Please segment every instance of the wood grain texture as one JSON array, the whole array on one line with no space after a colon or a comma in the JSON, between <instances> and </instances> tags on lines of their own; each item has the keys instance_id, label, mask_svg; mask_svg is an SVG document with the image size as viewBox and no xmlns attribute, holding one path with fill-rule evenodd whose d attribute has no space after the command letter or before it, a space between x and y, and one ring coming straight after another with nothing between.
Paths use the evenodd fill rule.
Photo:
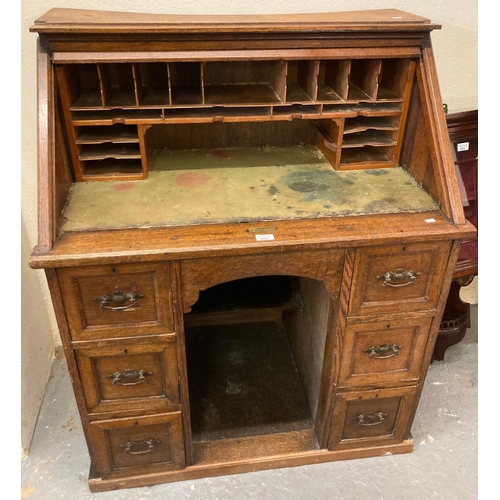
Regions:
<instances>
[{"instance_id":1,"label":"wood grain texture","mask_svg":"<svg viewBox=\"0 0 500 500\"><path fill-rule=\"evenodd\" d=\"M204 30L217 31L221 30L242 31L259 28L263 30L293 31L300 27L308 27L313 30L328 29L363 30L370 24L372 29L384 29L429 31L438 27L425 18L394 9L329 13L307 14L254 15L197 16L146 14L54 8L36 20L31 30L39 32L64 32L69 30L73 33L83 32L98 33L104 31L110 31L117 28L121 30L161 33L161 29L170 30L191 31Z\"/></svg>"},{"instance_id":2,"label":"wood grain texture","mask_svg":"<svg viewBox=\"0 0 500 500\"><path fill-rule=\"evenodd\" d=\"M184 480L191 480L206 477L214 477L229 474L238 474L247 472L305 465L310 465L341 460L348 460L357 458L380 457L411 452L413 448L413 442L410 438L400 443L392 445L385 445L348 450L340 450L330 451L322 449L305 452L300 454L294 453L284 456L240 461L228 463L216 464L209 466L196 466L186 467L184 470L153 474L136 475L125 479L110 479L104 480L98 477L95 468L91 469L89 477L89 487L92 492L100 492L126 488L145 486Z\"/></svg>"},{"instance_id":3,"label":"wood grain texture","mask_svg":"<svg viewBox=\"0 0 500 500\"><path fill-rule=\"evenodd\" d=\"M86 443L91 457L95 454L95 448L90 429L90 420L86 410L86 404L82 381L80 375L75 353L71 345L71 336L59 283L55 269L45 269L45 273L60 336L61 338L63 350L68 367L71 382L81 420Z\"/></svg>"},{"instance_id":4,"label":"wood grain texture","mask_svg":"<svg viewBox=\"0 0 500 500\"><path fill-rule=\"evenodd\" d=\"M429 243L373 247L358 250L356 266L350 300L349 312L350 316L387 313L397 311L401 313L422 310L435 310L437 306L439 297L439 286L445 274L450 248L449 242ZM409 272L411 276L398 279L398 272L404 274Z\"/></svg>"},{"instance_id":5,"label":"wood grain texture","mask_svg":"<svg viewBox=\"0 0 500 500\"><path fill-rule=\"evenodd\" d=\"M430 94L428 102L432 110L429 115L431 128L436 144L433 149L436 153L437 161L440 165L437 169L436 175L439 171L443 175L442 184L442 189L449 196L449 201L445 205L444 212L457 224L463 224L466 220L464 214L462 205L459 194L456 177L454 174L454 168L449 137L439 85L437 71L430 36L426 35L423 40L423 57L422 61L426 75L424 82L428 86L428 90ZM449 203L449 209L446 208Z\"/></svg>"},{"instance_id":6,"label":"wood grain texture","mask_svg":"<svg viewBox=\"0 0 500 500\"><path fill-rule=\"evenodd\" d=\"M177 338L177 364L179 376L179 387L182 411L183 418L182 420L184 435L185 460L187 465L193 464L193 454L190 405L189 400L189 393L187 373L186 346L185 332L182 307L181 280L181 268L179 262L173 262L171 266L172 290L172 298L174 314L174 322Z\"/></svg>"},{"instance_id":7,"label":"wood grain texture","mask_svg":"<svg viewBox=\"0 0 500 500\"><path fill-rule=\"evenodd\" d=\"M108 420L97 420L92 422L90 426L96 449L94 460L95 467L99 470L103 478L117 478L135 474L145 474L180 469L184 468L185 462L182 431L182 417L180 411L149 416L142 416Z\"/></svg>"},{"instance_id":8,"label":"wood grain texture","mask_svg":"<svg viewBox=\"0 0 500 500\"><path fill-rule=\"evenodd\" d=\"M334 301L328 320L327 331L321 378L321 385L318 402L318 408L315 421L315 427L321 448L327 448L331 427L331 420L334 407L334 401L339 379L349 303L350 292L352 285L355 257L355 250L350 249L346 251L342 276L339 300Z\"/></svg>"},{"instance_id":9,"label":"wood grain texture","mask_svg":"<svg viewBox=\"0 0 500 500\"><path fill-rule=\"evenodd\" d=\"M174 331L171 295L170 267L167 263L152 266L123 265L79 268L59 270L58 274L73 340L86 340L169 333ZM110 299L114 294L118 294L119 301L115 303Z\"/></svg>"},{"instance_id":10,"label":"wood grain texture","mask_svg":"<svg viewBox=\"0 0 500 500\"><path fill-rule=\"evenodd\" d=\"M367 446L386 445L392 442L400 442L404 439L407 427L408 417L411 411L416 391L415 387L399 388L347 393L342 393L337 396L332 421L332 430L330 437L329 449L346 449L358 447L362 443Z\"/></svg>"},{"instance_id":11,"label":"wood grain texture","mask_svg":"<svg viewBox=\"0 0 500 500\"><path fill-rule=\"evenodd\" d=\"M144 345L127 344L123 346L83 348L75 351L84 390L89 415L92 419L125 416L138 411L151 413L179 409L179 395L175 337L173 335L162 344Z\"/></svg>"},{"instance_id":12,"label":"wood grain texture","mask_svg":"<svg viewBox=\"0 0 500 500\"><path fill-rule=\"evenodd\" d=\"M63 210L68 198L69 193L73 180L71 165L71 161L67 143L64 134L63 123L61 119L61 114L60 107L57 105L56 114L56 126L55 137L56 143L60 145L55 152L55 205L54 209L56 214L60 214Z\"/></svg>"},{"instance_id":13,"label":"wood grain texture","mask_svg":"<svg viewBox=\"0 0 500 500\"><path fill-rule=\"evenodd\" d=\"M300 252L294 253L278 254L262 256L252 255L237 258L225 257L206 259L187 260L182 262L181 266L183 288L182 292L184 312L188 312L197 299L199 292L217 284L252 276L260 276L276 274L309 277L318 279L324 282L329 293L334 297L338 296L338 288L340 281L340 271L343 260L343 251L330 251L314 253L311 260L307 258Z\"/></svg>"},{"instance_id":14,"label":"wood grain texture","mask_svg":"<svg viewBox=\"0 0 500 500\"><path fill-rule=\"evenodd\" d=\"M99 52L86 52L87 47L84 42L79 43L71 41L70 45L54 43L54 62L59 64L92 63L107 63L127 61L142 62L163 62L220 61L245 60L249 59L264 60L287 59L285 60L353 58L361 55L366 58L389 56L399 58L420 56L420 39L400 39L391 40L390 47L382 48L368 39L362 43L358 40L303 40L299 42L291 40L282 41L260 40L253 38L235 42L236 34L231 39L212 43L208 41L204 43L204 50L198 50L199 42L193 42L189 40L165 42L161 43L150 41L146 50L140 51L134 50L134 43L127 44L123 42L117 43L115 47L108 42L102 46ZM121 51L117 53L112 49Z\"/></svg>"},{"instance_id":15,"label":"wood grain texture","mask_svg":"<svg viewBox=\"0 0 500 500\"><path fill-rule=\"evenodd\" d=\"M38 134L37 138L38 158L37 180L39 189L38 206L38 251L45 253L50 251L57 236L56 189L55 166L56 122L55 124L56 112L54 74L54 70L50 60L50 55L43 41L39 40L37 47L37 72L38 104Z\"/></svg>"},{"instance_id":16,"label":"wood grain texture","mask_svg":"<svg viewBox=\"0 0 500 500\"><path fill-rule=\"evenodd\" d=\"M416 398L414 402L413 407L408 419L406 436L409 436L412 423L417 410L418 401L422 392L428 368L432 359L433 352L438 335L441 321L443 315L453 276L453 271L457 261L461 243L458 239L452 242L448 261L447 262L443 280L439 292L439 296L436 313L430 328L429 335L423 356L421 377L417 389Z\"/></svg>"},{"instance_id":17,"label":"wood grain texture","mask_svg":"<svg viewBox=\"0 0 500 500\"><path fill-rule=\"evenodd\" d=\"M297 431L260 436L226 439L218 441L212 441L196 443L195 450L196 463L200 465L205 464L236 462L242 462L246 460L251 460L255 457L257 453L262 457L282 457L288 454L304 452L309 452L318 448L313 430L302 430Z\"/></svg>"},{"instance_id":18,"label":"wood grain texture","mask_svg":"<svg viewBox=\"0 0 500 500\"><path fill-rule=\"evenodd\" d=\"M350 356L342 356L340 370L339 387L379 386L410 381L414 383L418 381L421 373L422 359L431 322L430 318L417 317L411 320L405 315L404 319L385 318L377 317L377 321L371 322L357 323L348 325L345 332L344 349Z\"/></svg>"},{"instance_id":19,"label":"wood grain texture","mask_svg":"<svg viewBox=\"0 0 500 500\"><path fill-rule=\"evenodd\" d=\"M63 118L65 125L65 129L69 144L70 153L72 161L72 169L73 175L76 181L83 181L83 175L82 166L79 160L79 149L77 145L76 135L77 131L72 125L72 120L70 110L72 102L71 80L67 76L68 71L63 67L57 65L54 69L57 80L62 109Z\"/></svg>"},{"instance_id":20,"label":"wood grain texture","mask_svg":"<svg viewBox=\"0 0 500 500\"><path fill-rule=\"evenodd\" d=\"M325 344L328 331L328 322L333 300L331 295L320 281L308 279L298 279L297 284L298 290L302 299L302 307L298 310L283 313L283 319L290 344L305 393L308 400L313 420L317 418L318 402L321 388L321 380L325 349ZM341 267L339 266L339 275Z\"/></svg>"},{"instance_id":21,"label":"wood grain texture","mask_svg":"<svg viewBox=\"0 0 500 500\"><path fill-rule=\"evenodd\" d=\"M261 254L275 253L286 247L287 251L308 250L362 246L376 244L400 243L425 240L460 239L469 238L477 234L473 224L454 225L441 213L437 211L411 214L369 215L358 217L344 217L332 219L313 219L290 221L273 221L263 226L273 227L274 241L256 242L255 233L248 229L258 229L263 224L231 224L152 229L130 229L126 231L103 231L67 233L61 236L53 250L48 254L33 251L29 264L34 268L53 267L63 267L95 263L140 262L230 255Z\"/></svg>"}]
</instances>

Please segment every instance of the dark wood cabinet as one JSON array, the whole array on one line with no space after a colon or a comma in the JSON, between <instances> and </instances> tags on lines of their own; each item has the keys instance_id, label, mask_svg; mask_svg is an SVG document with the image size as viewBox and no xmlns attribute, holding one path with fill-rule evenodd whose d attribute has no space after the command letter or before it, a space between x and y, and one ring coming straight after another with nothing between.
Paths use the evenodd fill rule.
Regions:
<instances>
[{"instance_id":1,"label":"dark wood cabinet","mask_svg":"<svg viewBox=\"0 0 500 500\"><path fill-rule=\"evenodd\" d=\"M421 17L394 10L275 16L174 16L54 9L35 21L31 31L38 33L39 157L39 241L30 258L31 267L45 270L91 459L89 486L93 492L246 471L412 451L411 426L434 347L462 242L474 237L475 229L465 216L453 162L429 34L440 27Z\"/></svg>"},{"instance_id":2,"label":"dark wood cabinet","mask_svg":"<svg viewBox=\"0 0 500 500\"><path fill-rule=\"evenodd\" d=\"M460 193L465 215L468 221L478 228L478 110L464 112L447 115L447 123L451 144L452 153L458 180ZM474 277L478 275L478 232L474 237L465 239L462 243L454 272L454 276L447 302L434 352L433 359L443 361L447 349L461 341L470 327L470 304L463 301L460 296L461 288L471 284Z\"/></svg>"}]
</instances>

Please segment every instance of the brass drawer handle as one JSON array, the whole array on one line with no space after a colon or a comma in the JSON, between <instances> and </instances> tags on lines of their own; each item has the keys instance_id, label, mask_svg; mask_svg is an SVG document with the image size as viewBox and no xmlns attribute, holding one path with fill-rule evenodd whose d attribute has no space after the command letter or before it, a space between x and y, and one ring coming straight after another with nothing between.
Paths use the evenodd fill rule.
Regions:
<instances>
[{"instance_id":1,"label":"brass drawer handle","mask_svg":"<svg viewBox=\"0 0 500 500\"><path fill-rule=\"evenodd\" d=\"M402 269L397 269L392 272L387 272L377 277L377 279L383 279L383 286L398 287L402 287L410 285L416 283L416 277L421 274L411 270L406 271Z\"/></svg>"},{"instance_id":2,"label":"brass drawer handle","mask_svg":"<svg viewBox=\"0 0 500 500\"><path fill-rule=\"evenodd\" d=\"M144 370L126 369L125 370L112 373L107 375L107 379L108 378L112 379L112 383L115 385L130 386L136 385L147 382L146 376L151 375L153 373Z\"/></svg>"},{"instance_id":3,"label":"brass drawer handle","mask_svg":"<svg viewBox=\"0 0 500 500\"><path fill-rule=\"evenodd\" d=\"M403 347L396 344L389 345L385 343L381 343L378 347L372 346L362 352L364 353L368 353L370 358L379 359L387 359L397 355L399 350Z\"/></svg>"},{"instance_id":4,"label":"brass drawer handle","mask_svg":"<svg viewBox=\"0 0 500 500\"><path fill-rule=\"evenodd\" d=\"M142 294L138 294L136 289L133 287L131 291L124 292L123 290L117 289L110 294L104 294L99 297L94 298L93 301L100 302L100 308L115 311L122 311L138 305L137 299L145 296Z\"/></svg>"},{"instance_id":5,"label":"brass drawer handle","mask_svg":"<svg viewBox=\"0 0 500 500\"><path fill-rule=\"evenodd\" d=\"M124 452L133 455L139 455L148 453L154 450L154 447L158 444L160 444L160 441L152 439L146 440L137 439L132 442L128 442L121 445L124 450Z\"/></svg>"},{"instance_id":6,"label":"brass drawer handle","mask_svg":"<svg viewBox=\"0 0 500 500\"><path fill-rule=\"evenodd\" d=\"M364 426L373 426L381 424L388 415L382 412L377 412L375 413L363 414L353 417L353 419L358 420L358 424Z\"/></svg>"}]
</instances>

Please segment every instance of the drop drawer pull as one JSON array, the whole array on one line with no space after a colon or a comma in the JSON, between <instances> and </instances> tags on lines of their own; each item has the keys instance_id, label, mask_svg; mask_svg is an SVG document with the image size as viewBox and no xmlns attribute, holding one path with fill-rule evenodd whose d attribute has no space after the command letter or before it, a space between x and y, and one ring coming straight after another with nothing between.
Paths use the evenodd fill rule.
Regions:
<instances>
[{"instance_id":1,"label":"drop drawer pull","mask_svg":"<svg viewBox=\"0 0 500 500\"><path fill-rule=\"evenodd\" d=\"M120 372L118 371L107 375L107 379L108 378L112 379L112 383L115 385L130 386L136 385L147 382L146 376L151 375L153 373L144 370L126 369Z\"/></svg>"},{"instance_id":2,"label":"drop drawer pull","mask_svg":"<svg viewBox=\"0 0 500 500\"><path fill-rule=\"evenodd\" d=\"M353 419L358 420L358 424L364 426L373 426L381 424L388 415L382 412L377 412L375 413L363 414L353 417Z\"/></svg>"},{"instance_id":3,"label":"drop drawer pull","mask_svg":"<svg viewBox=\"0 0 500 500\"><path fill-rule=\"evenodd\" d=\"M131 291L124 292L123 290L117 289L110 294L104 294L92 300L96 302L100 302L100 308L115 311L122 311L138 305L137 298L144 298L143 294L138 294L136 289L132 289Z\"/></svg>"},{"instance_id":4,"label":"drop drawer pull","mask_svg":"<svg viewBox=\"0 0 500 500\"><path fill-rule=\"evenodd\" d=\"M139 455L148 453L154 450L154 447L158 444L160 444L160 441L152 439L146 440L137 439L132 442L128 442L121 445L124 450L124 452L133 455Z\"/></svg>"},{"instance_id":5,"label":"drop drawer pull","mask_svg":"<svg viewBox=\"0 0 500 500\"><path fill-rule=\"evenodd\" d=\"M397 355L399 350L403 347L396 344L389 345L385 343L381 343L378 347L372 346L367 349L363 350L363 353L368 353L370 358L379 359L387 359Z\"/></svg>"},{"instance_id":6,"label":"drop drawer pull","mask_svg":"<svg viewBox=\"0 0 500 500\"><path fill-rule=\"evenodd\" d=\"M377 279L383 279L383 286L398 287L402 287L417 283L416 282L416 279L419 274L412 270L397 269L391 272L389 271L377 277Z\"/></svg>"}]
</instances>

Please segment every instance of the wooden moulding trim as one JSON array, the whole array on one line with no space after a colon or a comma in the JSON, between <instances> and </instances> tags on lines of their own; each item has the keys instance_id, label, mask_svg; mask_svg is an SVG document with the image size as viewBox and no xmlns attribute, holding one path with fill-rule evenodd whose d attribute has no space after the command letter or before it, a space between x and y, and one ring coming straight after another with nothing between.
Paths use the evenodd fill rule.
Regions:
<instances>
[{"instance_id":1,"label":"wooden moulding trim","mask_svg":"<svg viewBox=\"0 0 500 500\"><path fill-rule=\"evenodd\" d=\"M462 140L466 141L478 137L478 109L468 111L455 113L446 115L446 120L449 134L452 142L457 142Z\"/></svg>"},{"instance_id":2,"label":"wooden moulding trim","mask_svg":"<svg viewBox=\"0 0 500 500\"><path fill-rule=\"evenodd\" d=\"M55 190L55 117L54 74L49 55L40 39L37 46L38 111L38 189L38 252L49 252L56 238L55 203L56 199Z\"/></svg>"},{"instance_id":3,"label":"wooden moulding trim","mask_svg":"<svg viewBox=\"0 0 500 500\"><path fill-rule=\"evenodd\" d=\"M432 322L427 343L421 365L421 377L417 389L412 411L408 420L408 432L409 432L417 411L418 405L433 354L435 345L439 332L441 320L443 316L447 301L453 277L454 270L460 249L461 245L460 241L456 240L452 242L443 282L440 292L436 313Z\"/></svg>"},{"instance_id":4,"label":"wooden moulding trim","mask_svg":"<svg viewBox=\"0 0 500 500\"><path fill-rule=\"evenodd\" d=\"M321 389L315 426L320 446L327 448L331 429L331 421L333 413L335 395L340 374L339 355L342 351L346 326L349 303L349 298L353 275L356 251L350 248L345 254L339 300L333 302L330 312L321 379Z\"/></svg>"},{"instance_id":5,"label":"wooden moulding trim","mask_svg":"<svg viewBox=\"0 0 500 500\"><path fill-rule=\"evenodd\" d=\"M68 341L71 348L76 350L81 349L89 349L98 347L102 348L107 348L119 346L125 346L133 342L134 346L149 345L162 345L167 342L175 342L177 337L176 333L164 333L166 334L139 335L132 337L118 337L120 336L95 340L70 340Z\"/></svg>"},{"instance_id":6,"label":"wooden moulding trim","mask_svg":"<svg viewBox=\"0 0 500 500\"><path fill-rule=\"evenodd\" d=\"M461 201L459 196L459 192L451 150L450 140L444 112L442 98L440 93L437 73L430 35L425 35L423 42L422 58L423 70L428 77L423 79L423 87L428 105L431 108L429 114L431 134L435 143L436 159L440 166L434 171L443 173L443 177L441 181L441 188L443 191L443 209L455 224L464 224L466 221Z\"/></svg>"},{"instance_id":7,"label":"wooden moulding trim","mask_svg":"<svg viewBox=\"0 0 500 500\"><path fill-rule=\"evenodd\" d=\"M454 278L464 277L471 275L478 275L478 258L475 259L466 259L458 261L455 267L454 274Z\"/></svg>"},{"instance_id":8,"label":"wooden moulding trim","mask_svg":"<svg viewBox=\"0 0 500 500\"><path fill-rule=\"evenodd\" d=\"M76 33L127 32L155 33L170 32L222 32L226 31L239 32L260 30L280 32L295 31L328 31L332 30L347 31L383 30L397 31L401 30L428 31L441 28L439 24L431 24L429 19L395 9L381 9L345 12L331 12L300 14L240 15L173 15L137 13L95 10L53 8L37 20L30 30L35 32L58 33L72 32Z\"/></svg>"},{"instance_id":9,"label":"wooden moulding trim","mask_svg":"<svg viewBox=\"0 0 500 500\"><path fill-rule=\"evenodd\" d=\"M71 346L71 337L66 312L62 298L62 294L55 269L46 269L45 272L58 327L62 342L63 349L68 368L73 389L81 420L82 426L88 449L92 456L94 448L93 441L90 434L90 423L86 411L86 403L75 353Z\"/></svg>"},{"instance_id":10,"label":"wooden moulding trim","mask_svg":"<svg viewBox=\"0 0 500 500\"><path fill-rule=\"evenodd\" d=\"M194 61L201 61L248 60L255 59L262 60L285 59L342 59L355 58L359 59L372 58L387 58L387 47L368 47L366 48L312 48L304 49L248 50L182 51L151 51L117 52L54 52L52 58L54 63L63 64L86 63L84 62L103 63L117 62L124 63L130 62L179 61L187 62ZM420 50L418 46L412 47L390 47L391 57L402 58L420 57Z\"/></svg>"},{"instance_id":11,"label":"wooden moulding trim","mask_svg":"<svg viewBox=\"0 0 500 500\"><path fill-rule=\"evenodd\" d=\"M399 124L399 129L397 141L397 145L395 149L394 162L396 165L400 163L400 158L404 135L406 129L406 125L408 113L410 105L411 96L412 90L412 83L415 77L416 65L415 61L411 61L409 65L406 83L406 87L404 95L405 96L403 106L402 112Z\"/></svg>"},{"instance_id":12,"label":"wooden moulding trim","mask_svg":"<svg viewBox=\"0 0 500 500\"><path fill-rule=\"evenodd\" d=\"M177 360L179 379L179 384L180 398L182 413L182 422L184 437L185 458L187 466L192 464L194 459L191 426L191 418L188 383L185 335L181 301L181 272L179 262L173 262L171 268L172 298L175 328L177 332Z\"/></svg>"},{"instance_id":13,"label":"wooden moulding trim","mask_svg":"<svg viewBox=\"0 0 500 500\"><path fill-rule=\"evenodd\" d=\"M237 224L138 229L129 229L125 231L115 231L75 232L62 235L53 250L49 253L33 252L29 262L32 268L63 267L100 263L104 263L170 260L216 256L282 252L285 247L289 250L314 250L343 247L366 246L376 244L406 243L425 239L430 241L439 240L464 239L474 237L477 230L469 223L459 226L453 224L439 212L427 212L415 214L404 214L345 217L334 219L303 219L295 221L275 221L274 241L256 242L254 235L246 231L254 224ZM428 223L429 219L435 222Z\"/></svg>"},{"instance_id":14,"label":"wooden moulding trim","mask_svg":"<svg viewBox=\"0 0 500 500\"><path fill-rule=\"evenodd\" d=\"M137 476L131 476L127 478L104 480L97 477L91 468L89 476L89 489L93 493L125 488L145 486L177 481L219 476L229 474L235 474L280 468L323 463L344 460L409 453L413 450L413 440L409 439L396 444L359 449L330 451L326 450L317 450L295 454L289 454L280 456L228 463L206 464L187 467L183 470Z\"/></svg>"}]
</instances>

